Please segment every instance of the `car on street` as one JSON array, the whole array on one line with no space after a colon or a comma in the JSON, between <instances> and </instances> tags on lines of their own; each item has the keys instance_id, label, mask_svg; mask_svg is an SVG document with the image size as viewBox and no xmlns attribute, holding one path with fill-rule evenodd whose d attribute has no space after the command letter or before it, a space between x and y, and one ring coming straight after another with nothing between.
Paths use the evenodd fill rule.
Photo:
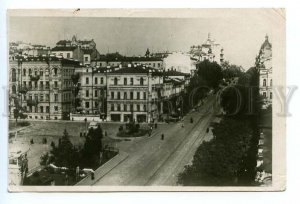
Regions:
<instances>
[{"instance_id":1,"label":"car on street","mask_svg":"<svg viewBox=\"0 0 300 204\"><path fill-rule=\"evenodd\" d=\"M96 129L98 127L99 123L97 122L90 122L88 128L89 130L91 128Z\"/></svg>"}]
</instances>

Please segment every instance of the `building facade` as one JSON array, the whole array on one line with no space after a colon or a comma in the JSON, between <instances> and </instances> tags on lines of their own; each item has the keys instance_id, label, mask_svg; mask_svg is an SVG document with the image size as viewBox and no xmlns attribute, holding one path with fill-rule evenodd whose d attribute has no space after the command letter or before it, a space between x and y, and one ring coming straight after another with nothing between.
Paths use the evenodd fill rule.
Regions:
<instances>
[{"instance_id":1,"label":"building facade","mask_svg":"<svg viewBox=\"0 0 300 204\"><path fill-rule=\"evenodd\" d=\"M79 111L83 114L87 114L99 116L102 119L106 118L106 100L107 96L106 92L107 82L107 70L109 69L101 68L97 68L89 66L85 67L82 67L76 71L80 71L80 80L79 78L80 86L80 90L79 95L81 106L79 107L81 107Z\"/></svg>"},{"instance_id":2,"label":"building facade","mask_svg":"<svg viewBox=\"0 0 300 204\"><path fill-rule=\"evenodd\" d=\"M110 67L127 66L128 64L143 65L155 68L156 69L163 69L163 58L159 57L152 56L146 53L146 55L145 56L131 57L123 56L117 52L115 53L109 53L105 55L101 55L97 60L92 60L92 61L91 65L95 67L105 67L110 66Z\"/></svg>"},{"instance_id":3,"label":"building facade","mask_svg":"<svg viewBox=\"0 0 300 204\"><path fill-rule=\"evenodd\" d=\"M112 121L116 121L125 122L130 120L134 120L138 122L150 122L151 119L149 114L150 112L150 106L152 87L150 84L151 70L141 66L135 66L128 63L127 67L121 67L112 71L108 73L107 84L108 95L107 100L107 120Z\"/></svg>"},{"instance_id":4,"label":"building facade","mask_svg":"<svg viewBox=\"0 0 300 204\"><path fill-rule=\"evenodd\" d=\"M78 40L75 35L74 37L73 35L72 40L61 40L56 43L56 45L51 51L52 54L58 57L62 57L62 58L78 60L83 65L90 65L92 61L92 60L96 60L100 58L100 54L96 48L96 44L93 39L89 40Z\"/></svg>"},{"instance_id":5,"label":"building facade","mask_svg":"<svg viewBox=\"0 0 300 204\"><path fill-rule=\"evenodd\" d=\"M209 32L207 40L202 44L200 45L195 45L191 46L190 50L189 54L190 52L191 57L196 59L199 61L209 60L209 61L213 62L217 62L218 64L222 64L224 61L224 50L216 41L212 39L210 34Z\"/></svg>"},{"instance_id":6,"label":"building facade","mask_svg":"<svg viewBox=\"0 0 300 204\"><path fill-rule=\"evenodd\" d=\"M73 85L71 77L74 73L75 69L79 67L79 63L71 60L47 57L19 57L10 61L9 65L10 67L10 87L9 91L10 99L10 116L13 117L14 109L17 109L21 112L27 115L29 119L68 119L69 115L72 110L73 102L73 93L72 95Z\"/></svg>"},{"instance_id":7,"label":"building facade","mask_svg":"<svg viewBox=\"0 0 300 204\"><path fill-rule=\"evenodd\" d=\"M271 104L272 104L272 100L273 96L272 89L273 84L272 77L272 45L269 41L268 35L266 35L264 43L262 44L258 55L256 61L256 65L259 69L259 88L260 94L263 98L265 107Z\"/></svg>"}]
</instances>

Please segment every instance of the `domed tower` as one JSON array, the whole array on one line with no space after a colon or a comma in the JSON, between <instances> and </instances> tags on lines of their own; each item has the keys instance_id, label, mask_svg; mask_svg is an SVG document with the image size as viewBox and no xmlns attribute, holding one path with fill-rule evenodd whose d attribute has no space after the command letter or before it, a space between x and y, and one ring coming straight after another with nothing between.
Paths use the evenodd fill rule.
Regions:
<instances>
[{"instance_id":1,"label":"domed tower","mask_svg":"<svg viewBox=\"0 0 300 204\"><path fill-rule=\"evenodd\" d=\"M265 39L265 40L261 46L259 53L256 59L256 66L259 70L259 83L260 93L263 97L263 103L264 101L263 108L269 107L268 106L273 103L272 102L272 45L269 41L269 37L266 34Z\"/></svg>"}]
</instances>

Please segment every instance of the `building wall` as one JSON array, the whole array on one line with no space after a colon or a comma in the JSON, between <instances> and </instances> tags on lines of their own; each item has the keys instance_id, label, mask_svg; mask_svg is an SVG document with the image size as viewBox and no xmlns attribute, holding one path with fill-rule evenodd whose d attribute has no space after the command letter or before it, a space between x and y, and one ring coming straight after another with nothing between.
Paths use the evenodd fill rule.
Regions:
<instances>
[{"instance_id":1,"label":"building wall","mask_svg":"<svg viewBox=\"0 0 300 204\"><path fill-rule=\"evenodd\" d=\"M89 54L84 54L83 57L83 63L84 65L88 65L91 64L91 55Z\"/></svg>"},{"instance_id":2,"label":"building wall","mask_svg":"<svg viewBox=\"0 0 300 204\"><path fill-rule=\"evenodd\" d=\"M128 120L131 116L135 121L144 122L149 122L151 118L148 112L150 107L149 106L149 101L151 101L151 96L150 94L152 89L147 73L133 74L120 74L108 73L108 90L107 109L108 111L107 120L112 121L119 121L123 122ZM127 80L127 85L124 84L125 77ZM141 86L141 80L143 80L143 84ZM117 84L114 82L117 81ZM123 95L126 94L127 96Z\"/></svg>"},{"instance_id":3,"label":"building wall","mask_svg":"<svg viewBox=\"0 0 300 204\"><path fill-rule=\"evenodd\" d=\"M132 61L133 64L136 64L147 65L153 68L158 69L162 69L163 67L163 62L162 60L154 61L144 61L140 60L142 61Z\"/></svg>"},{"instance_id":4,"label":"building wall","mask_svg":"<svg viewBox=\"0 0 300 204\"><path fill-rule=\"evenodd\" d=\"M73 51L52 51L50 52L56 56L62 56L62 57L67 59L71 58L75 58L74 57Z\"/></svg>"},{"instance_id":5,"label":"building wall","mask_svg":"<svg viewBox=\"0 0 300 204\"><path fill-rule=\"evenodd\" d=\"M81 88L80 90L81 106L83 110L83 113L88 114L99 114L104 115L105 113L106 107L104 107L106 99L106 74L103 72L92 72L92 68L90 67L80 69L82 70L80 80Z\"/></svg>"},{"instance_id":6,"label":"building wall","mask_svg":"<svg viewBox=\"0 0 300 204\"><path fill-rule=\"evenodd\" d=\"M265 36L265 41L262 46L259 53L258 59L259 65L258 63L259 69L259 87L260 93L264 100L265 106L267 106L272 103L273 94L272 89L273 84L272 69L272 45L269 43L268 36Z\"/></svg>"},{"instance_id":7,"label":"building wall","mask_svg":"<svg viewBox=\"0 0 300 204\"><path fill-rule=\"evenodd\" d=\"M10 69L12 70L17 67L18 71L18 98L19 104L28 116L29 119L61 119L64 113L69 113L72 109L73 98L72 91L72 83L71 76L74 72L74 66L62 66L61 61L50 61L49 64L45 61L37 61L23 61L21 64L16 61L10 61ZM24 88L28 89L27 93L20 94L19 90L24 89ZM10 112L12 117L14 107L13 106ZM32 77L37 77L37 80L33 80ZM10 94L12 94L12 88L10 88ZM11 83L9 84L13 85L15 84Z\"/></svg>"}]
</instances>

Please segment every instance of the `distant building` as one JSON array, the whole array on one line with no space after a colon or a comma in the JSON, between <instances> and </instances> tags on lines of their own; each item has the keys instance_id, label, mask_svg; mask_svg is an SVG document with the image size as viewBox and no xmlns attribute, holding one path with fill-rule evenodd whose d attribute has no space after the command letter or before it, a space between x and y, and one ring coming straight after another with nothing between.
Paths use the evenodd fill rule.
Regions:
<instances>
[{"instance_id":1,"label":"distant building","mask_svg":"<svg viewBox=\"0 0 300 204\"><path fill-rule=\"evenodd\" d=\"M122 65L123 66L127 66L128 64L145 65L150 66L157 69L162 69L163 67L163 58L154 56L151 55L148 49L147 50L145 56L136 56L138 57L133 56L127 57L129 56L124 56L118 53L119 52L113 53L109 53L105 55L100 55L100 57L96 60L92 60L92 66L99 67L104 67L109 66L114 67Z\"/></svg>"},{"instance_id":2,"label":"distant building","mask_svg":"<svg viewBox=\"0 0 300 204\"><path fill-rule=\"evenodd\" d=\"M165 71L172 70L177 70L175 71L191 74L196 68L196 64L194 60L192 59L191 59L190 55L185 53L179 52L173 52L163 59L164 67Z\"/></svg>"},{"instance_id":3,"label":"distant building","mask_svg":"<svg viewBox=\"0 0 300 204\"><path fill-rule=\"evenodd\" d=\"M31 57L44 56L48 56L50 53L50 47L48 47L45 45L40 45L27 43L19 42L12 42L10 43L9 44L9 54L11 59L16 56L20 56L21 55Z\"/></svg>"},{"instance_id":4,"label":"distant building","mask_svg":"<svg viewBox=\"0 0 300 204\"><path fill-rule=\"evenodd\" d=\"M18 108L23 113L27 115L29 119L67 119L73 107L73 86L71 77L79 66L79 62L66 59L61 59L54 57L26 57L20 56L9 61L9 80L10 112L10 116L14 118L14 109Z\"/></svg>"},{"instance_id":5,"label":"distant building","mask_svg":"<svg viewBox=\"0 0 300 204\"><path fill-rule=\"evenodd\" d=\"M191 46L190 51L191 58L198 59L196 60L201 61L208 60L212 62L216 62L219 64L223 63L224 61L224 51L220 44L216 43L216 41L212 39L210 33L208 35L208 39L201 45L195 45Z\"/></svg>"},{"instance_id":6,"label":"distant building","mask_svg":"<svg viewBox=\"0 0 300 204\"><path fill-rule=\"evenodd\" d=\"M273 94L272 91L272 84L273 86L272 77L272 45L269 41L268 35L265 35L265 40L261 46L259 53L256 59L256 65L259 69L259 87L260 93L264 100L265 104L265 106L267 106L272 103Z\"/></svg>"},{"instance_id":7,"label":"distant building","mask_svg":"<svg viewBox=\"0 0 300 204\"><path fill-rule=\"evenodd\" d=\"M62 58L72 59L80 61L83 65L90 65L93 60L97 60L100 56L100 54L96 48L96 44L93 39L89 40L77 40L76 36L72 36L72 40L61 40L56 43L56 47L54 47L51 51L51 53L58 57L64 57Z\"/></svg>"}]
</instances>

